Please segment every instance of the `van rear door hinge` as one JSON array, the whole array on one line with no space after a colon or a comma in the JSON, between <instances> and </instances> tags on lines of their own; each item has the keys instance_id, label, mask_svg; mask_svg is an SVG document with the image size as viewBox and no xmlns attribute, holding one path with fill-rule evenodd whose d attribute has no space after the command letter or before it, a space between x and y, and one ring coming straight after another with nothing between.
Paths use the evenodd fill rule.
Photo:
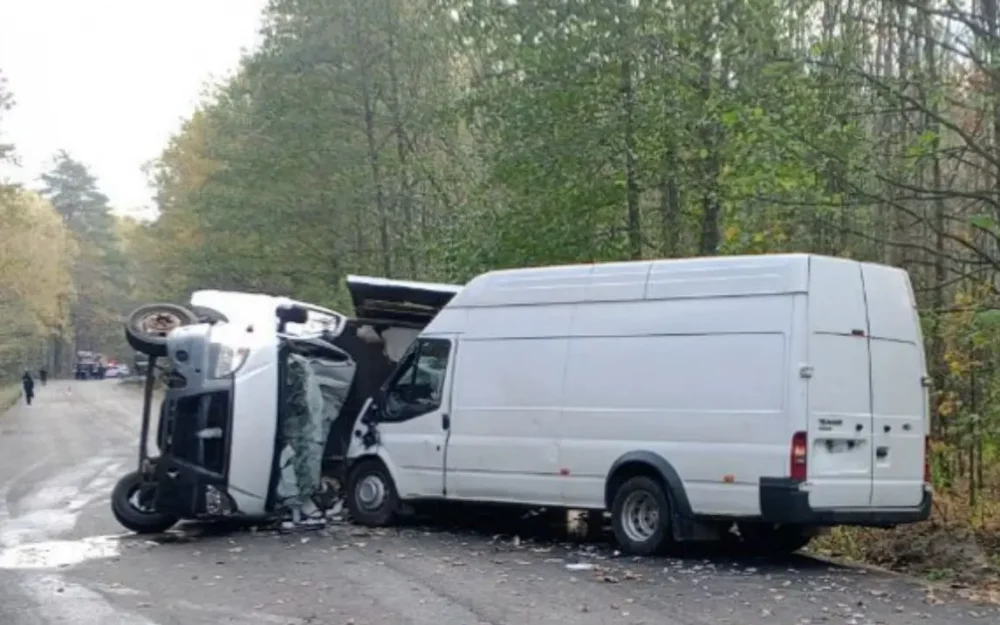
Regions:
<instances>
[{"instance_id":1,"label":"van rear door hinge","mask_svg":"<svg viewBox=\"0 0 1000 625\"><path fill-rule=\"evenodd\" d=\"M812 366L805 364L800 365L799 372L800 377L806 379L813 377L814 370Z\"/></svg>"}]
</instances>

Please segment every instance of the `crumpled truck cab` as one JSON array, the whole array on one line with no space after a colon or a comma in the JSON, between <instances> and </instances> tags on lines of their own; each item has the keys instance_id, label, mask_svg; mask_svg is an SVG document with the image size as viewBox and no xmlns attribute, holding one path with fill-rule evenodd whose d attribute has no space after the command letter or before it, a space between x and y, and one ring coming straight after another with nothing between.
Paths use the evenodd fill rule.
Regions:
<instances>
[{"instance_id":1,"label":"crumpled truck cab","mask_svg":"<svg viewBox=\"0 0 1000 625\"><path fill-rule=\"evenodd\" d=\"M350 276L347 281L357 317L291 299L260 294L205 290L194 292L190 302L199 319L165 334L165 388L157 434L159 456L151 460L141 453L140 465L156 474L146 480L156 485L149 506L166 519L207 518L230 516L264 517L276 514L298 492L314 492L317 485L302 483L313 470L299 471L305 462L323 466L334 477L340 474L357 418L365 402L387 378L420 331L461 287Z\"/></svg>"}]
</instances>

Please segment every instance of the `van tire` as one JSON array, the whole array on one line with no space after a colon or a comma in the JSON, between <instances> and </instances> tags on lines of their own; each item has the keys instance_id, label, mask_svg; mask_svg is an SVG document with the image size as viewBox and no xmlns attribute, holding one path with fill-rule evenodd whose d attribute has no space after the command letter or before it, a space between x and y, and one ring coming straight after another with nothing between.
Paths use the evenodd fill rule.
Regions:
<instances>
[{"instance_id":1,"label":"van tire","mask_svg":"<svg viewBox=\"0 0 1000 625\"><path fill-rule=\"evenodd\" d=\"M640 475L631 478L618 487L613 499L611 513L612 529L616 540L622 550L628 553L641 556L652 555L662 552L672 542L671 527L671 511L668 495L661 484L650 477ZM650 522L649 516L655 511L655 519Z\"/></svg>"},{"instance_id":2,"label":"van tire","mask_svg":"<svg viewBox=\"0 0 1000 625\"><path fill-rule=\"evenodd\" d=\"M360 525L371 527L382 527L390 525L395 521L399 508L399 500L393 480L382 462L377 460L364 460L350 471L346 493L346 505L351 518Z\"/></svg>"},{"instance_id":3,"label":"van tire","mask_svg":"<svg viewBox=\"0 0 1000 625\"><path fill-rule=\"evenodd\" d=\"M167 357L167 334L176 328L197 323L198 319L194 313L184 307L166 303L156 303L142 306L134 310L126 319L125 328L127 342L136 351L151 357Z\"/></svg>"},{"instance_id":4,"label":"van tire","mask_svg":"<svg viewBox=\"0 0 1000 625\"><path fill-rule=\"evenodd\" d=\"M805 547L813 539L813 534L800 527L792 525L776 525L757 523L741 523L737 526L741 537L743 547L752 554L756 555L780 557L789 555Z\"/></svg>"},{"instance_id":5,"label":"van tire","mask_svg":"<svg viewBox=\"0 0 1000 625\"><path fill-rule=\"evenodd\" d=\"M143 477L138 471L133 471L120 478L112 490L111 499L111 507L113 515L118 522L127 529L138 534L157 534L165 532L177 523L178 519L172 516L147 509L137 508L133 499L142 497Z\"/></svg>"}]
</instances>

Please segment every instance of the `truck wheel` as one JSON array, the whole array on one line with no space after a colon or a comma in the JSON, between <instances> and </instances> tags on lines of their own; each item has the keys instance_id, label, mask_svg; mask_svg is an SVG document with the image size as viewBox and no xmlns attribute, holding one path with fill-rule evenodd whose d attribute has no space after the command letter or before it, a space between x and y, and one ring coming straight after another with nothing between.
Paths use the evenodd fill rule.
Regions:
<instances>
[{"instance_id":1,"label":"truck wheel","mask_svg":"<svg viewBox=\"0 0 1000 625\"><path fill-rule=\"evenodd\" d=\"M359 524L372 527L386 526L392 524L396 517L399 504L397 493L391 477L382 463L374 460L368 460L361 463L350 472L346 493L346 503L351 518Z\"/></svg>"},{"instance_id":2,"label":"truck wheel","mask_svg":"<svg viewBox=\"0 0 1000 625\"><path fill-rule=\"evenodd\" d=\"M637 476L628 480L617 489L612 504L611 516L613 534L623 551L636 555L651 555L663 551L671 541L670 512L669 499L664 489L657 481L645 476Z\"/></svg>"},{"instance_id":3,"label":"truck wheel","mask_svg":"<svg viewBox=\"0 0 1000 625\"><path fill-rule=\"evenodd\" d=\"M113 515L120 524L127 529L139 534L154 534L163 532L175 525L178 520L174 517L157 512L152 509L152 490L143 488L143 478L137 470L122 477L115 486L111 495L111 507Z\"/></svg>"},{"instance_id":4,"label":"truck wheel","mask_svg":"<svg viewBox=\"0 0 1000 625\"><path fill-rule=\"evenodd\" d=\"M800 527L789 525L776 525L760 523L739 523L737 527L745 549L756 555L775 556L787 556L807 546L814 535Z\"/></svg>"},{"instance_id":5,"label":"truck wheel","mask_svg":"<svg viewBox=\"0 0 1000 625\"><path fill-rule=\"evenodd\" d=\"M137 351L149 356L162 357L167 355L166 338L170 331L180 327L193 324L198 322L196 315L184 307L165 303L157 303L139 307L130 314L126 321L126 337L130 346Z\"/></svg>"}]
</instances>

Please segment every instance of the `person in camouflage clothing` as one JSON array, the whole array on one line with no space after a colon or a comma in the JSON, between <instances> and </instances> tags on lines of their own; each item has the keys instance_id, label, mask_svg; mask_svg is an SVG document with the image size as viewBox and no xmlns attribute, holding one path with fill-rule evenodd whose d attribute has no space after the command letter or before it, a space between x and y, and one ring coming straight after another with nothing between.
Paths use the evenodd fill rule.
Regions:
<instances>
[{"instance_id":1,"label":"person in camouflage clothing","mask_svg":"<svg viewBox=\"0 0 1000 625\"><path fill-rule=\"evenodd\" d=\"M356 366L351 359L337 361L293 353L289 355L286 383L286 410L280 426L282 442L279 479L277 493L282 506L288 511L292 525L322 523L325 517L324 512L315 505L314 497L322 491L322 463L325 446L331 425L338 416L353 380Z\"/></svg>"}]
</instances>

